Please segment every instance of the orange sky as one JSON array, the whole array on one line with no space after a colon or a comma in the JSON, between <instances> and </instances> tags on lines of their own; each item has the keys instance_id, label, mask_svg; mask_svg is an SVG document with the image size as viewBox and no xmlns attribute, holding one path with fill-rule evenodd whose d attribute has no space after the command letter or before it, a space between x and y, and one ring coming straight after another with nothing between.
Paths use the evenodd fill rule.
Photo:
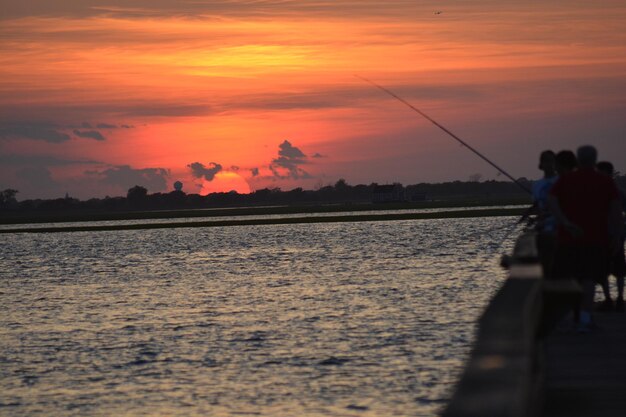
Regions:
<instances>
[{"instance_id":1,"label":"orange sky","mask_svg":"<svg viewBox=\"0 0 626 417\"><path fill-rule=\"evenodd\" d=\"M451 2L377 1L246 1L88 0L11 2L0 1L0 188L19 189L18 199L70 195L81 198L123 195L134 184L146 186L150 192L170 191L174 181L181 180L187 193L237 190L243 192L266 187L311 188L345 178L349 183L392 182L412 183L467 179L470 174L481 173L484 179L497 178L495 171L401 104L352 76L357 73L387 86L435 118L517 176L537 177L536 157L543 148L564 149L591 142L622 171L626 171L626 30L626 6L622 1L570 2L456 1Z\"/></svg>"}]
</instances>

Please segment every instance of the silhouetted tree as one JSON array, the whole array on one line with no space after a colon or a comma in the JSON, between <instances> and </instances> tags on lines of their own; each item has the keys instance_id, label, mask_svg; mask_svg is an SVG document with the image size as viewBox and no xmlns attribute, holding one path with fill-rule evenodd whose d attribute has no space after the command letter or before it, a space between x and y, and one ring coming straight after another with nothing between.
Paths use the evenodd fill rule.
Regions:
<instances>
[{"instance_id":1,"label":"silhouetted tree","mask_svg":"<svg viewBox=\"0 0 626 417\"><path fill-rule=\"evenodd\" d=\"M127 195L127 200L130 205L136 207L142 206L147 200L147 188L137 185L128 190Z\"/></svg>"},{"instance_id":2,"label":"silhouetted tree","mask_svg":"<svg viewBox=\"0 0 626 417\"><path fill-rule=\"evenodd\" d=\"M347 183L345 179L341 178L336 182L334 186L335 190L342 192L346 191L350 187Z\"/></svg>"},{"instance_id":3,"label":"silhouetted tree","mask_svg":"<svg viewBox=\"0 0 626 417\"><path fill-rule=\"evenodd\" d=\"M2 191L0 191L0 208L9 208L14 207L17 205L17 201L15 197L18 192L17 190L11 189L6 189Z\"/></svg>"},{"instance_id":4,"label":"silhouetted tree","mask_svg":"<svg viewBox=\"0 0 626 417\"><path fill-rule=\"evenodd\" d=\"M177 208L184 207L186 202L186 194L181 190L176 190L164 195L163 194L164 200L164 204L170 207Z\"/></svg>"}]
</instances>

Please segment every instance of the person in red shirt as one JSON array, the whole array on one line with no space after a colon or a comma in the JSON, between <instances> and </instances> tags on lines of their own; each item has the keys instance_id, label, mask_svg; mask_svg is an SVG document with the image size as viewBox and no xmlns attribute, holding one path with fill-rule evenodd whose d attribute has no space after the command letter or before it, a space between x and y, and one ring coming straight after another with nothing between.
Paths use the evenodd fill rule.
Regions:
<instances>
[{"instance_id":1,"label":"person in red shirt","mask_svg":"<svg viewBox=\"0 0 626 417\"><path fill-rule=\"evenodd\" d=\"M548 198L548 205L557 222L557 247L553 275L557 278L576 278L584 288L580 311L579 331L589 331L591 327L591 313L593 306L595 282L601 282L606 275L610 254L620 246L622 230L622 214L619 193L612 179L596 171L597 150L591 146L582 146L577 151L578 169L561 176L551 189Z\"/></svg>"}]
</instances>

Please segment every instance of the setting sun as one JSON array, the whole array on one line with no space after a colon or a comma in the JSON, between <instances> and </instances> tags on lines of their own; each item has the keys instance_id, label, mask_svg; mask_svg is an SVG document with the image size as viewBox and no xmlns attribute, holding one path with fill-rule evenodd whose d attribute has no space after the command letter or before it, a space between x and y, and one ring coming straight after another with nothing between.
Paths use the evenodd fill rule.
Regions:
<instances>
[{"instance_id":1,"label":"setting sun","mask_svg":"<svg viewBox=\"0 0 626 417\"><path fill-rule=\"evenodd\" d=\"M231 171L222 171L217 173L212 181L208 181L204 180L200 191L200 195L207 195L211 193L236 191L237 193L242 194L250 193L251 189L249 184L242 176L235 172Z\"/></svg>"}]
</instances>

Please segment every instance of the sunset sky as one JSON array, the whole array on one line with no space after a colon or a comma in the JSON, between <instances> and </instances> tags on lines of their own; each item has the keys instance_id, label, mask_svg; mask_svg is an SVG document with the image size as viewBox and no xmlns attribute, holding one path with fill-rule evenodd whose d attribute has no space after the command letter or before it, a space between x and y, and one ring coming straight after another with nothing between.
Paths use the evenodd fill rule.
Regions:
<instances>
[{"instance_id":1,"label":"sunset sky","mask_svg":"<svg viewBox=\"0 0 626 417\"><path fill-rule=\"evenodd\" d=\"M626 168L626 1L596 1L426 1L180 0L0 0L0 189L19 189L18 200L70 196L82 199L124 195L132 185L143 185L150 193L172 191L174 181L181 181L187 194L234 190L244 192L269 187L313 189L344 178L349 184L400 182L404 184L461 180L479 172L484 180L505 178L407 107L354 76L359 74L391 89L490 157L516 177L538 178L537 155L544 149L572 149L587 143L597 145L601 159L611 160L622 173Z\"/></svg>"}]
</instances>

